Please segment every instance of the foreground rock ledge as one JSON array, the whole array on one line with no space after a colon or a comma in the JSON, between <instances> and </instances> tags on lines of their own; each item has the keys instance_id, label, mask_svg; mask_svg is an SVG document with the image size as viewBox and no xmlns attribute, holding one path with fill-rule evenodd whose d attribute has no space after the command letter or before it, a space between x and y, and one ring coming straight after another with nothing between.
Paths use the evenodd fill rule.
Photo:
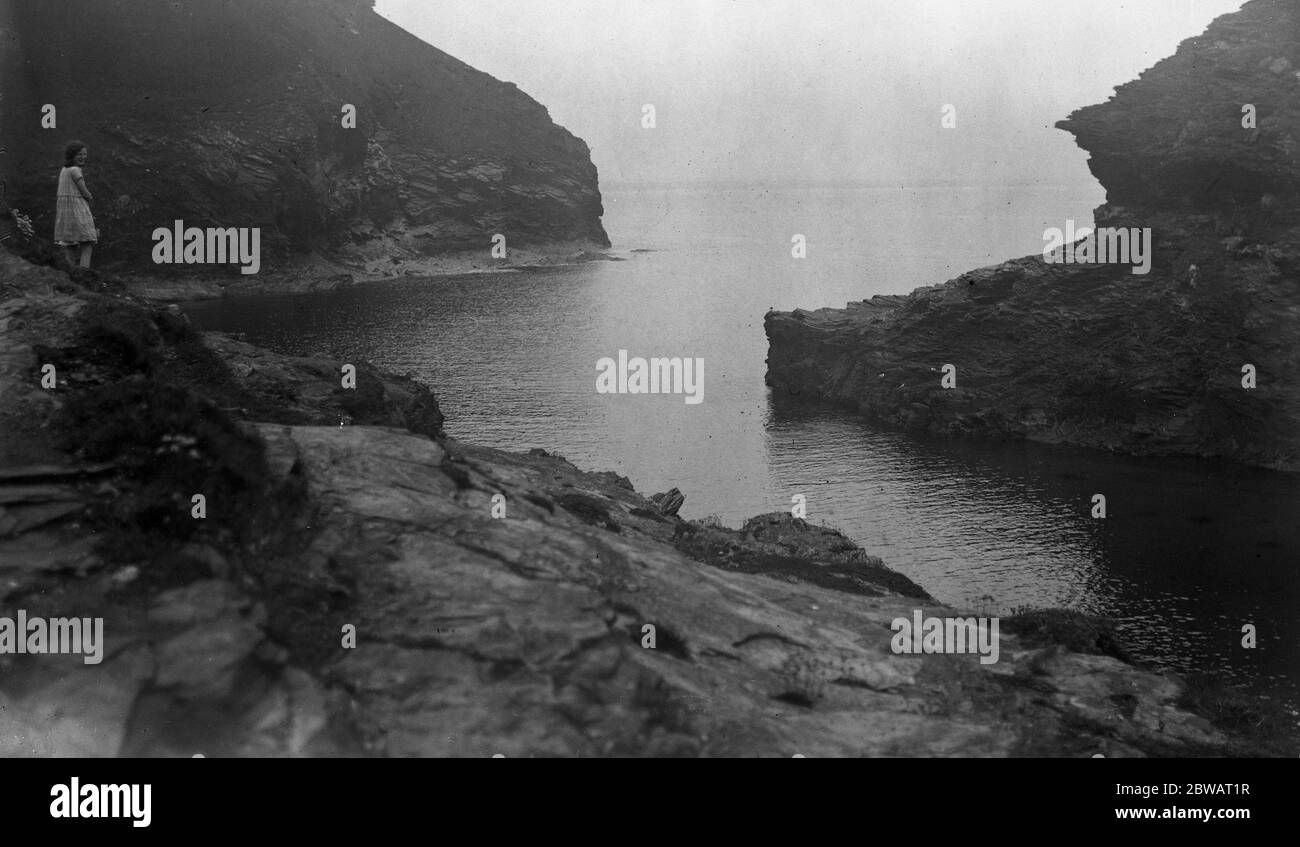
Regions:
<instances>
[{"instance_id":1,"label":"foreground rock ledge","mask_svg":"<svg viewBox=\"0 0 1300 847\"><path fill-rule=\"evenodd\" d=\"M1 481L44 475L48 483L9 500L0 548L0 605L6 613L103 615L108 642L102 664L86 667L77 656L0 656L0 751L3 755L514 756L546 755L825 756L1183 755L1224 752L1232 740L1177 704L1183 683L1103 656L1032 647L1004 631L998 664L980 665L976 655L895 656L889 648L893 617L954 614L836 532L777 514L755 518L739 531L689 523L666 514L613 473L587 473L544 451L518 454L472 447L444 437L433 394L393 377L362 369L375 384L356 413L371 422L339 424L338 396L314 391L330 363L283 357L219 337L198 348L172 312L91 293L56 273L0 256L0 413L6 422ZM232 365L190 388L220 398L237 418L251 407L266 417L235 424L260 449L249 536L236 525L131 559L129 544L104 551L90 532L110 532L96 506L119 509L143 495L132 479L56 448L43 426L80 392L140 384L142 373L120 373L78 321L108 314L137 335L123 367L145 369L148 381L193 378L203 350L222 349ZM69 363L66 387L39 389L39 361L51 355ZM33 507L80 500L84 512L33 513ZM655 649L640 646L645 624L656 626ZM495 494L505 496L506 517L491 517ZM355 626L356 648L341 647L346 625ZM213 500L209 520L234 505Z\"/></svg>"},{"instance_id":2,"label":"foreground rock ledge","mask_svg":"<svg viewBox=\"0 0 1300 847\"><path fill-rule=\"evenodd\" d=\"M450 445L455 461L436 443L389 430L259 426L279 467L301 467L326 530L306 550L307 557L339 563L336 576L354 585L359 645L323 669L325 678L351 692L375 742L391 755L907 755L998 755L1044 753L1134 753L1149 743L1208 745L1223 740L1203 721L1171 706L1180 688L1172 679L1144 673L1108 657L1020 649L1015 638L1004 638L1000 663L982 667L975 656L898 657L889 651L890 620L932 603L888 593L873 598L763 575L733 573L684 557L670 543L681 525L652 516L644 498L552 459ZM555 503L569 495L608 511L599 529ZM491 493L509 491L509 518L490 519ZM657 650L640 647L641 626L657 626ZM1131 717L1115 705L1120 699L1133 705Z\"/></svg>"}]
</instances>

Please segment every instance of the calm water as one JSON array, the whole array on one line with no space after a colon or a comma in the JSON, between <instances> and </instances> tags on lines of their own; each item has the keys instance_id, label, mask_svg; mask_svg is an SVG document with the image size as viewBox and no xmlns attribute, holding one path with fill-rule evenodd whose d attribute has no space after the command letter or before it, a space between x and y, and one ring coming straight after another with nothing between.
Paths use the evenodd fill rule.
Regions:
<instances>
[{"instance_id":1,"label":"calm water","mask_svg":"<svg viewBox=\"0 0 1300 847\"><path fill-rule=\"evenodd\" d=\"M681 487L686 518L714 514L733 527L750 515L790 508L792 494L806 494L809 520L836 526L942 600L1004 613L1015 606L1065 606L1116 617L1141 657L1181 671L1210 670L1296 703L1300 680L1300 478L1189 461L1136 459L1040 446L951 442L876 429L838 410L775 407L763 383L767 347L761 320L767 308L821 307L941 282L968 269L1039 251L1044 227L1089 222L1101 189L1085 186L1002 189L651 189L606 191L606 225L623 261L544 271L394 282L339 292L192 304L186 308L200 328L242 332L250 341L285 352L366 361L418 376L436 388L452 435L475 443L512 449L542 446L586 468L624 473L644 494ZM642 356L704 357L704 403L687 406L680 395L600 395L595 392L596 361L623 349ZM1258 650L1240 648L1241 627L1250 622L1259 630ZM1090 518L1090 496L1107 494L1109 518ZM791 236L807 238L807 259L790 257Z\"/></svg>"}]
</instances>

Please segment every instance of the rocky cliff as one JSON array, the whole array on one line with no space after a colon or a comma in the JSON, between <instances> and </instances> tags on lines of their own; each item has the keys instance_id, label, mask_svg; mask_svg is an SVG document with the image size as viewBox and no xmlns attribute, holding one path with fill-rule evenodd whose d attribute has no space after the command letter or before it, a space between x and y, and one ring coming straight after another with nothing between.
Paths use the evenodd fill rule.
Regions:
<instances>
[{"instance_id":1,"label":"rocky cliff","mask_svg":"<svg viewBox=\"0 0 1300 847\"><path fill-rule=\"evenodd\" d=\"M906 296L880 296L842 308L767 314L769 384L783 395L822 399L851 407L878 421L941 433L1034 439L1145 454L1215 456L1278 469L1300 470L1300 192L1300 7L1286 0L1255 0L1182 44L1175 54L1120 88L1108 102L1080 110L1061 123L1091 155L1089 166L1107 190L1107 203L1095 210L1098 227L1150 228L1154 246L1150 274L1133 275L1129 264L1050 264L1035 255L975 271ZM955 366L955 388L942 387L943 368ZM1253 389L1243 383L1247 364L1258 375Z\"/></svg>"},{"instance_id":2,"label":"rocky cliff","mask_svg":"<svg viewBox=\"0 0 1300 847\"><path fill-rule=\"evenodd\" d=\"M837 532L780 514L758 516L736 530L678 519L679 491L646 499L615 473L588 473L545 451L515 454L458 443L446 436L435 396L425 386L359 364L356 389L341 386L339 362L280 356L219 335L198 336L176 308L156 309L123 294L123 280L78 272L75 280L0 252L0 616L102 616L105 638L102 663L86 665L79 656L0 653L0 754L7 756L624 755L753 756L1255 755L1290 751L1291 741L1242 738L1218 715L1255 716L1242 702L1194 694L1182 680L1127 665L1107 626L1077 616L1004 618L997 663L981 664L977 655L899 655L891 650L893 618L953 614ZM206 514L195 518L195 493L206 496Z\"/></svg>"},{"instance_id":3,"label":"rocky cliff","mask_svg":"<svg viewBox=\"0 0 1300 847\"><path fill-rule=\"evenodd\" d=\"M551 243L608 246L595 170L585 143L551 121L546 109L510 83L495 80L421 41L377 15L366 0L224 0L215 3L196 0L3 0L0 6L0 176L9 180L8 204L32 215L38 235L50 236L63 144L72 137L88 143L91 158L86 170L102 238L96 266L110 264L164 272L187 266L155 266L150 259L152 230L180 218L192 226L261 227L263 268L275 268L313 252L373 269L378 263L465 249L488 251L497 232L505 236L507 247ZM41 128L44 104L55 106L56 128ZM343 126L347 105L355 107L355 129Z\"/></svg>"}]
</instances>

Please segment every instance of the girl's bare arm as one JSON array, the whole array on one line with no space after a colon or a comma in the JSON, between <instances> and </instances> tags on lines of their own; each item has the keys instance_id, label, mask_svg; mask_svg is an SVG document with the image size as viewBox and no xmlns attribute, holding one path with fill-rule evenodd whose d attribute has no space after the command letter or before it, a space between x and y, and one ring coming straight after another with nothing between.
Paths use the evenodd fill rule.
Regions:
<instances>
[{"instance_id":1,"label":"girl's bare arm","mask_svg":"<svg viewBox=\"0 0 1300 847\"><path fill-rule=\"evenodd\" d=\"M75 184L82 195L87 201L91 201L93 199L91 194L85 184L84 177L79 175L74 180Z\"/></svg>"}]
</instances>

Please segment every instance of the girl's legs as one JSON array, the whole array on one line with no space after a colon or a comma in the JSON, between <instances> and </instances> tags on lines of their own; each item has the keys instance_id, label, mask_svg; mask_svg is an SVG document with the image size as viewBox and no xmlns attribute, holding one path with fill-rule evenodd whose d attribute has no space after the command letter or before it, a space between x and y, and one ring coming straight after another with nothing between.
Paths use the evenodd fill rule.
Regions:
<instances>
[{"instance_id":1,"label":"girl's legs","mask_svg":"<svg viewBox=\"0 0 1300 847\"><path fill-rule=\"evenodd\" d=\"M80 259L79 263L81 268L89 268L90 265L93 243L87 242L79 245Z\"/></svg>"},{"instance_id":2,"label":"girl's legs","mask_svg":"<svg viewBox=\"0 0 1300 847\"><path fill-rule=\"evenodd\" d=\"M78 262L77 249L77 245L65 245L62 249L66 263L69 268L75 267Z\"/></svg>"}]
</instances>

